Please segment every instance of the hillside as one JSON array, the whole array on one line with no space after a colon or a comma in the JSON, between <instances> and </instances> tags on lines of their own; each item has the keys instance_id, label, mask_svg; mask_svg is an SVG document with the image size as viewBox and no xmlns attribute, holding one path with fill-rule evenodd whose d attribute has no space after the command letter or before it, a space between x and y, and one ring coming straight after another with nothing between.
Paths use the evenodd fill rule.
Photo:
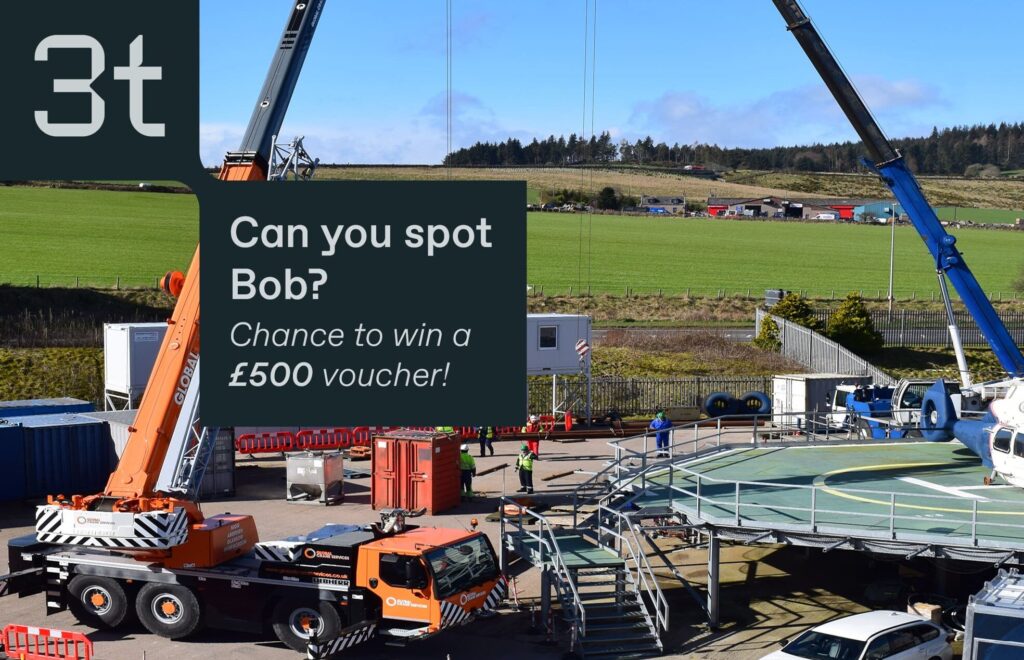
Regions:
<instances>
[{"instance_id":1,"label":"hillside","mask_svg":"<svg viewBox=\"0 0 1024 660\"><path fill-rule=\"evenodd\" d=\"M723 179L711 180L654 169L526 167L452 168L452 178L459 180L525 180L534 196L541 190L580 189L594 193L608 185L618 192L631 195L649 194L654 195L681 194L703 203L709 196L751 198L773 195L784 197L891 197L884 186L872 175L739 171L725 175ZM935 206L954 206L1019 210L1024 209L1024 181L1012 179L972 179L952 177L921 177L922 188ZM321 167L316 178L323 180L447 180L449 171L443 167Z\"/></svg>"}]
</instances>

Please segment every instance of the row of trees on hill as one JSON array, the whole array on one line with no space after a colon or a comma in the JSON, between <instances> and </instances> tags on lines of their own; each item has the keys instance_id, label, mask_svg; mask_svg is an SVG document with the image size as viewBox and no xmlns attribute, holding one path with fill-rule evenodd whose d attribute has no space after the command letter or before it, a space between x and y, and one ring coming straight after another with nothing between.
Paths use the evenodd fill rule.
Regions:
<instances>
[{"instance_id":1,"label":"row of trees on hill","mask_svg":"<svg viewBox=\"0 0 1024 660\"><path fill-rule=\"evenodd\" d=\"M552 136L525 144L514 137L499 143L479 142L470 147L457 150L446 157L445 164L455 166L517 166L598 164L611 163L675 166L702 165L716 169L792 170L804 171L854 172L861 168L859 160L866 152L862 144L847 142L834 144L753 149L720 147L716 145L698 144L688 145L657 143L649 136L631 143L624 139L616 143L606 130L598 136ZM894 140L896 147L902 151L912 169L923 174L968 175L980 176L995 175L998 171L1024 168L1024 122L955 127L943 129L934 128L929 136Z\"/></svg>"}]
</instances>

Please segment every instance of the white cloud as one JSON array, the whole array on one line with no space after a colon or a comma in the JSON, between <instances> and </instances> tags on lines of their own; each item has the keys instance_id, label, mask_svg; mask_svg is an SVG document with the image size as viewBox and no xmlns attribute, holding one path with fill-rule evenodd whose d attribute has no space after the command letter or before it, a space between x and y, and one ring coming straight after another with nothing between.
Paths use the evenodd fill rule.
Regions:
<instances>
[{"instance_id":1,"label":"white cloud","mask_svg":"<svg viewBox=\"0 0 1024 660\"><path fill-rule=\"evenodd\" d=\"M853 130L825 86L818 84L779 91L751 102L730 105L717 103L692 91L669 91L657 98L635 104L627 132L636 136L649 134L660 141L685 143L700 142L732 147L763 147L839 141L856 139ZM874 76L864 76L855 80L869 107L875 111L884 130L897 138L929 129L910 117L914 110L945 104L937 89L912 81L893 81Z\"/></svg>"}]
</instances>

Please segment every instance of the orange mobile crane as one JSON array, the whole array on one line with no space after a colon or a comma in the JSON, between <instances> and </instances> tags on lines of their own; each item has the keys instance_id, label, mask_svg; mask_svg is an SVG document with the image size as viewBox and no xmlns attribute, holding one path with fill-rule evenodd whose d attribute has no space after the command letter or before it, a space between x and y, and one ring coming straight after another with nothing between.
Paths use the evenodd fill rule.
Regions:
<instances>
[{"instance_id":1,"label":"orange mobile crane","mask_svg":"<svg viewBox=\"0 0 1024 660\"><path fill-rule=\"evenodd\" d=\"M124 451L102 494L52 497L36 511L36 533L9 541L11 575L0 576L6 591L24 596L45 591L47 614L69 609L88 626L118 627L133 609L143 625L155 634L171 638L186 637L203 625L259 632L268 622L281 642L303 652L316 629L319 651L328 655L379 634L405 640L418 639L473 619L478 612L493 608L505 597L507 585L487 536L475 531L418 528L404 523L408 512L385 509L377 526L329 525L308 534L260 544L252 516L224 514L204 517L194 499L216 434L202 425L199 413L200 353L200 274L198 249L186 274L168 273L161 286L178 299ZM309 179L318 164L303 149L301 137L288 145L278 145L275 139L326 0L294 4L240 151L228 153L219 178L234 181Z\"/></svg>"}]
</instances>

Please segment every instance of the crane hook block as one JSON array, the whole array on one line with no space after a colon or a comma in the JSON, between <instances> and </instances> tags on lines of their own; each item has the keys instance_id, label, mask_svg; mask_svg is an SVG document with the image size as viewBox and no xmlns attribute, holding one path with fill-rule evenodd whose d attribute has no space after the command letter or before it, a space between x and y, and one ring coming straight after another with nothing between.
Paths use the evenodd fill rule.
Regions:
<instances>
[{"instance_id":1,"label":"crane hook block","mask_svg":"<svg viewBox=\"0 0 1024 660\"><path fill-rule=\"evenodd\" d=\"M185 278L184 274L178 271L173 271L168 273L161 279L161 289L174 297L178 297L183 289Z\"/></svg>"}]
</instances>

